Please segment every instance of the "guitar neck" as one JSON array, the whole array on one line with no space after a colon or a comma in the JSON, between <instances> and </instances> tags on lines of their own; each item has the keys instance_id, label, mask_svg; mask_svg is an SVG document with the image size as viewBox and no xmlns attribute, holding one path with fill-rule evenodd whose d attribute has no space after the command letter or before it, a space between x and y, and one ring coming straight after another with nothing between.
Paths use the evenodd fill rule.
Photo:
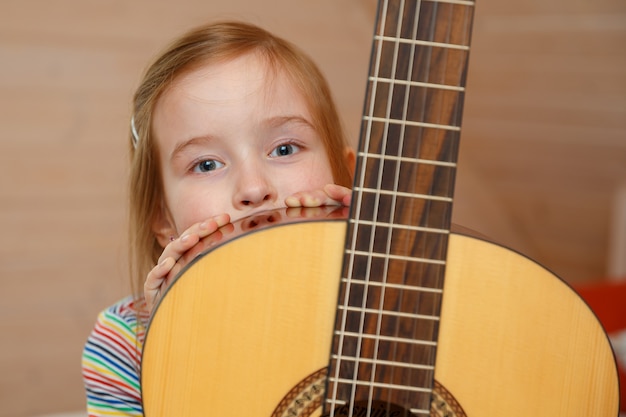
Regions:
<instances>
[{"instance_id":1,"label":"guitar neck","mask_svg":"<svg viewBox=\"0 0 626 417\"><path fill-rule=\"evenodd\" d=\"M473 1L395 1L380 1L372 50L351 211L348 228L338 309L330 365L326 407L334 410L343 405L353 410L362 401L381 401L404 410L429 413L450 222L473 13Z\"/></svg>"}]
</instances>

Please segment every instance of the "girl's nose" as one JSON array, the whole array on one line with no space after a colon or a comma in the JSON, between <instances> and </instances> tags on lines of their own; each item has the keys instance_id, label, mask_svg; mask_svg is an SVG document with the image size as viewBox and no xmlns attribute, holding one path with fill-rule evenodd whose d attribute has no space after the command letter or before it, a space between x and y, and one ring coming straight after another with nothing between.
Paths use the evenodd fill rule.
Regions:
<instances>
[{"instance_id":1,"label":"girl's nose","mask_svg":"<svg viewBox=\"0 0 626 417\"><path fill-rule=\"evenodd\" d=\"M234 195L234 206L238 209L242 209L259 207L267 204L274 203L277 197L276 191L272 184L265 175L256 170L246 170L246 172L240 174Z\"/></svg>"}]
</instances>

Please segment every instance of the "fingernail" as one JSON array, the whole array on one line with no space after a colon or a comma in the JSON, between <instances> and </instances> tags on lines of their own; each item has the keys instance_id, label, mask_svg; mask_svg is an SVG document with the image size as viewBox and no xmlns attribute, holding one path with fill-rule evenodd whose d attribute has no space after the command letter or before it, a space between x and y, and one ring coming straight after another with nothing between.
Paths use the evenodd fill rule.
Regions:
<instances>
[{"instance_id":1,"label":"fingernail","mask_svg":"<svg viewBox=\"0 0 626 417\"><path fill-rule=\"evenodd\" d=\"M229 223L230 221L230 216L227 214L223 214L217 219L219 220L218 223L220 227L225 225Z\"/></svg>"},{"instance_id":2,"label":"fingernail","mask_svg":"<svg viewBox=\"0 0 626 417\"><path fill-rule=\"evenodd\" d=\"M319 199L312 197L309 196L305 198L304 205L306 207L316 207L320 206L321 202Z\"/></svg>"},{"instance_id":3,"label":"fingernail","mask_svg":"<svg viewBox=\"0 0 626 417\"><path fill-rule=\"evenodd\" d=\"M189 239L189 235L188 234L184 234L184 235L180 237L180 241L184 243Z\"/></svg>"}]
</instances>

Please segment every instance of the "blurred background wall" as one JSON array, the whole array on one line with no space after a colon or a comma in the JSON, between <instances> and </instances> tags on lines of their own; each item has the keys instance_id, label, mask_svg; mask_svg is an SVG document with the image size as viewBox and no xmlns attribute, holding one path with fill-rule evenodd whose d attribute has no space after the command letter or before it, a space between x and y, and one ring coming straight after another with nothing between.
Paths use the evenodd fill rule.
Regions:
<instances>
[{"instance_id":1,"label":"blurred background wall","mask_svg":"<svg viewBox=\"0 0 626 417\"><path fill-rule=\"evenodd\" d=\"M376 7L375 0L228 0L133 0L1 0L0 13L0 416L24 417L85 408L80 367L81 349L99 311L128 293L126 227L127 134L131 96L148 61L173 37L194 25L221 18L244 19L263 26L303 47L317 62L330 80L348 132L357 139ZM453 221L477 230L536 259L575 286L626 276L626 3L620 0L480 0L477 6Z\"/></svg>"}]
</instances>

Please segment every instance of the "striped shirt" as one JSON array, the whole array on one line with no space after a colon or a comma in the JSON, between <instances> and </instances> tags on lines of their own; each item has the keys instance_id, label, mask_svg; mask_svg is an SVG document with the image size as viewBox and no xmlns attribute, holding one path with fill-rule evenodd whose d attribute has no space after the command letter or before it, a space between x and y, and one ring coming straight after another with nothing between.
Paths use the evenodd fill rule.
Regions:
<instances>
[{"instance_id":1,"label":"striped shirt","mask_svg":"<svg viewBox=\"0 0 626 417\"><path fill-rule=\"evenodd\" d=\"M86 391L88 416L92 417L99 416L142 416L143 412L141 400L140 381L140 372L141 352L144 340L147 320L147 315L139 313L139 319L136 307L136 301L131 297L127 297L100 313L93 329L84 347L82 359L82 373Z\"/></svg>"}]
</instances>

